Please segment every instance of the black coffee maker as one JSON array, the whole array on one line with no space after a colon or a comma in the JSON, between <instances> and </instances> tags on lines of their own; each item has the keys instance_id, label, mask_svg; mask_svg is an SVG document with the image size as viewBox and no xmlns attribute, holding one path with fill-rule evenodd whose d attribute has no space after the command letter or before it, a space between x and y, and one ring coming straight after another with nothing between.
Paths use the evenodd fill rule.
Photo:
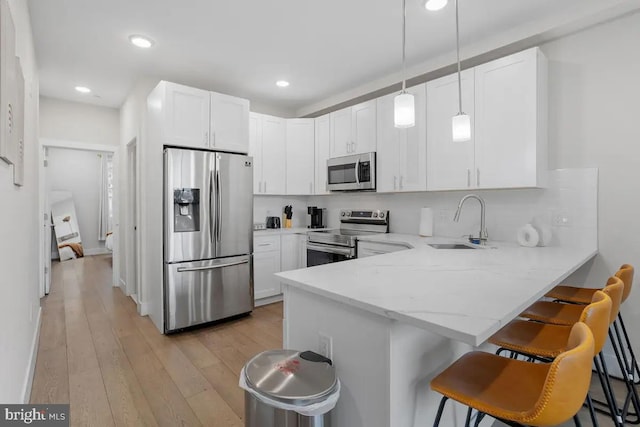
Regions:
<instances>
[{"instance_id":1,"label":"black coffee maker","mask_svg":"<svg viewBox=\"0 0 640 427\"><path fill-rule=\"evenodd\" d=\"M312 207L308 207L308 213L310 216L310 225L307 227L313 229L321 228L325 228L323 211L325 210L314 206Z\"/></svg>"}]
</instances>

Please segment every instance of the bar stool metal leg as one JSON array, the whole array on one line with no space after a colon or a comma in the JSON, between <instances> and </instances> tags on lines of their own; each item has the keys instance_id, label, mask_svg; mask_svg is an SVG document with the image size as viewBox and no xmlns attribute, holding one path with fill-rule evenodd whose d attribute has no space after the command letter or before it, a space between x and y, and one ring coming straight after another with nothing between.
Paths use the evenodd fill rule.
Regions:
<instances>
[{"instance_id":1,"label":"bar stool metal leg","mask_svg":"<svg viewBox=\"0 0 640 427\"><path fill-rule=\"evenodd\" d=\"M610 340L616 356L621 373L627 389L627 393L625 397L621 413L622 418L627 422L634 424L640 423L640 417L637 415L640 414L640 400L633 380L633 376L629 376L627 370L628 366L626 355L621 347L622 345L621 338L618 332L616 322L613 322L613 332L610 328L609 334ZM634 410L633 414L628 412L630 403L631 405L632 403ZM636 419L630 420L628 419L628 415L634 415Z\"/></svg>"},{"instance_id":2,"label":"bar stool metal leg","mask_svg":"<svg viewBox=\"0 0 640 427\"><path fill-rule=\"evenodd\" d=\"M448 399L446 396L441 399L436 417L434 424L434 427L438 427L441 419L445 404Z\"/></svg>"},{"instance_id":3,"label":"bar stool metal leg","mask_svg":"<svg viewBox=\"0 0 640 427\"><path fill-rule=\"evenodd\" d=\"M609 411L598 409L598 411L609 415L613 419L615 427L623 427L623 423L622 418L619 413L614 392L610 384L609 375L605 359L601 351L594 359L594 364L600 380L606 400L606 404L609 409ZM605 404L604 402L600 402L601 404Z\"/></svg>"},{"instance_id":4,"label":"bar stool metal leg","mask_svg":"<svg viewBox=\"0 0 640 427\"><path fill-rule=\"evenodd\" d=\"M591 397L591 393L587 393L587 404L589 412L593 427L599 427L599 424L596 416L592 398Z\"/></svg>"},{"instance_id":5,"label":"bar stool metal leg","mask_svg":"<svg viewBox=\"0 0 640 427\"><path fill-rule=\"evenodd\" d=\"M465 427L471 427L470 425L472 412L472 408L470 407L468 407L465 424Z\"/></svg>"},{"instance_id":6,"label":"bar stool metal leg","mask_svg":"<svg viewBox=\"0 0 640 427\"><path fill-rule=\"evenodd\" d=\"M640 369L632 346L626 328L621 311L618 314L618 320L620 324L625 340L626 346L630 356L631 362L631 371L634 381L636 385L640 384Z\"/></svg>"}]
</instances>

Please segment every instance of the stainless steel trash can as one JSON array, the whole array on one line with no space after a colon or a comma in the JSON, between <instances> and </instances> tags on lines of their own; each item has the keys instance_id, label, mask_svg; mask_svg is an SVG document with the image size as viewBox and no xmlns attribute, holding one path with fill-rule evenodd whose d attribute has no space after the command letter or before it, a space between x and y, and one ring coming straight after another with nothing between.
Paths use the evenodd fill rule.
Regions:
<instances>
[{"instance_id":1,"label":"stainless steel trash can","mask_svg":"<svg viewBox=\"0 0 640 427\"><path fill-rule=\"evenodd\" d=\"M280 350L271 350L258 354L246 364L243 371L245 386L245 427L330 427L330 408L324 413L316 415L303 415L297 411L308 413L305 409L318 406L322 412L322 402L336 401L339 390L339 383L331 360L310 351Z\"/></svg>"}]
</instances>

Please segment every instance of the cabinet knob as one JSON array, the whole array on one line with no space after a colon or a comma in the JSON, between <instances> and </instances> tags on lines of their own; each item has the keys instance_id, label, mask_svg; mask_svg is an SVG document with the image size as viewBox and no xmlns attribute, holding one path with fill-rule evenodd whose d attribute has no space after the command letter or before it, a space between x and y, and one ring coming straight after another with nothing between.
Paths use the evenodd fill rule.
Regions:
<instances>
[{"instance_id":1,"label":"cabinet knob","mask_svg":"<svg viewBox=\"0 0 640 427\"><path fill-rule=\"evenodd\" d=\"M395 191L397 188L397 176L394 176L394 180L393 187Z\"/></svg>"},{"instance_id":2,"label":"cabinet knob","mask_svg":"<svg viewBox=\"0 0 640 427\"><path fill-rule=\"evenodd\" d=\"M403 177L401 174L399 182L399 188L402 189L403 189Z\"/></svg>"},{"instance_id":3,"label":"cabinet knob","mask_svg":"<svg viewBox=\"0 0 640 427\"><path fill-rule=\"evenodd\" d=\"M470 178L471 180L470 173L470 169L467 169L467 187L470 187Z\"/></svg>"},{"instance_id":4,"label":"cabinet knob","mask_svg":"<svg viewBox=\"0 0 640 427\"><path fill-rule=\"evenodd\" d=\"M480 187L480 172L479 167L476 171L476 186Z\"/></svg>"},{"instance_id":5,"label":"cabinet knob","mask_svg":"<svg viewBox=\"0 0 640 427\"><path fill-rule=\"evenodd\" d=\"M206 132L204 134L204 143L208 145L209 143L209 134L210 133Z\"/></svg>"}]
</instances>

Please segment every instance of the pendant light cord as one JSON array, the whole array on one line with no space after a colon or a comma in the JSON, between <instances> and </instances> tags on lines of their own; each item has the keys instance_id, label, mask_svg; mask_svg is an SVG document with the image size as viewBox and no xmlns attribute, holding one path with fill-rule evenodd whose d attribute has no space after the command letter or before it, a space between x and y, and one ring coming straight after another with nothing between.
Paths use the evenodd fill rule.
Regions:
<instances>
[{"instance_id":1,"label":"pendant light cord","mask_svg":"<svg viewBox=\"0 0 640 427\"><path fill-rule=\"evenodd\" d=\"M462 114L462 105L461 82L461 71L460 52L459 29L459 19L458 4L458 0L455 0L455 6L456 28L456 41L457 63L458 82L459 96L459 114Z\"/></svg>"},{"instance_id":2,"label":"pendant light cord","mask_svg":"<svg viewBox=\"0 0 640 427\"><path fill-rule=\"evenodd\" d=\"M402 84L402 91L404 94L406 87L406 72L405 68L406 48L406 0L403 0L403 14L402 37L402 75L403 79Z\"/></svg>"}]
</instances>

